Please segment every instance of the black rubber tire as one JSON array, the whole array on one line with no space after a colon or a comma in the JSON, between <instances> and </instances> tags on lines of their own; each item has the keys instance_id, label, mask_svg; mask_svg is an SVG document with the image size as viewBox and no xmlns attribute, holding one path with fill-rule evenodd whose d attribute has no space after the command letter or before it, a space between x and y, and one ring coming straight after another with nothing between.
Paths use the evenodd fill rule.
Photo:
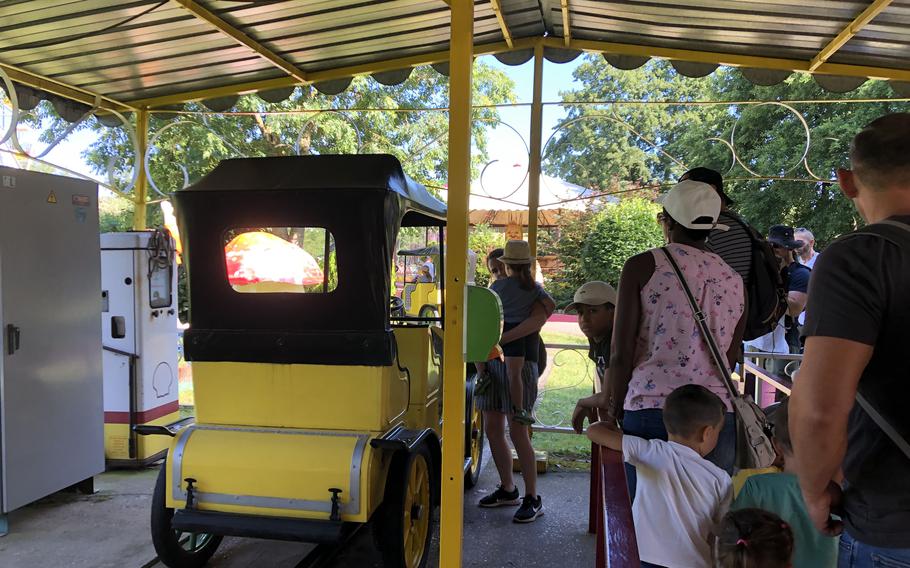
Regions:
<instances>
[{"instance_id":1,"label":"black rubber tire","mask_svg":"<svg viewBox=\"0 0 910 568\"><path fill-rule=\"evenodd\" d=\"M404 301L400 298L394 295L390 297L390 316L393 318L397 318L405 316L404 309Z\"/></svg>"},{"instance_id":2,"label":"black rubber tire","mask_svg":"<svg viewBox=\"0 0 910 568\"><path fill-rule=\"evenodd\" d=\"M171 527L171 521L175 510L166 507L166 472L167 462L165 459L160 469L153 494L151 516L151 531L153 544L160 561L170 568L200 568L205 565L215 552L222 541L223 536L203 535L206 540L198 549L192 552L184 548L180 542L180 537Z\"/></svg>"},{"instance_id":3,"label":"black rubber tire","mask_svg":"<svg viewBox=\"0 0 910 568\"><path fill-rule=\"evenodd\" d=\"M439 311L437 307L433 305L426 304L419 309L418 313L418 317L423 318L439 318Z\"/></svg>"},{"instance_id":4,"label":"black rubber tire","mask_svg":"<svg viewBox=\"0 0 910 568\"><path fill-rule=\"evenodd\" d=\"M483 414L479 412L478 421L476 425L472 423L473 414L475 403L475 399L473 391L476 380L476 375L467 377L466 389L465 442L465 458L472 457L472 444L475 440L479 446L479 450L476 461L472 463L471 467L465 472L464 479L464 485L465 489L471 489L478 483L482 469L485 437L483 418Z\"/></svg>"},{"instance_id":5,"label":"black rubber tire","mask_svg":"<svg viewBox=\"0 0 910 568\"><path fill-rule=\"evenodd\" d=\"M383 503L373 516L372 527L374 542L382 545L377 547L381 551L384 568L425 568L427 564L431 539L435 523L432 508L432 470L434 462L426 444L422 444L409 452L400 451L393 456L387 479ZM409 474L413 462L419 458L425 461L429 477L430 491L430 508L420 513L425 515L427 523L422 555L418 562L411 565L407 564L404 538L405 522L405 503L409 488Z\"/></svg>"}]
</instances>

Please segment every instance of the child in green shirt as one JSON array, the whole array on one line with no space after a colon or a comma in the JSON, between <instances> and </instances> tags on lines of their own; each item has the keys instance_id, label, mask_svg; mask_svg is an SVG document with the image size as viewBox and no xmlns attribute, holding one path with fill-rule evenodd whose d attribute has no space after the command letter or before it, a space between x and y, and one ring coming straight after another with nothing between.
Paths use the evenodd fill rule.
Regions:
<instances>
[{"instance_id":1,"label":"child in green shirt","mask_svg":"<svg viewBox=\"0 0 910 568\"><path fill-rule=\"evenodd\" d=\"M838 539L822 535L814 526L807 513L794 467L793 451L788 428L788 401L786 398L771 416L771 421L774 426L774 437L773 442L778 455L784 456L784 468L782 473L769 473L750 476L733 503L731 510L754 508L763 509L776 514L792 528L795 541L793 564L793 568L832 568L837 565Z\"/></svg>"}]
</instances>

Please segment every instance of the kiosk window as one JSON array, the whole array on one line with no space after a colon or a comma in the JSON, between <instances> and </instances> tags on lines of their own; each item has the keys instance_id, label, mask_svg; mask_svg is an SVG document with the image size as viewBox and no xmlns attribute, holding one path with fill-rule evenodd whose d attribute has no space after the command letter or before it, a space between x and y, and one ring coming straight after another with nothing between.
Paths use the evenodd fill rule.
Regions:
<instances>
[{"instance_id":1,"label":"kiosk window","mask_svg":"<svg viewBox=\"0 0 910 568\"><path fill-rule=\"evenodd\" d=\"M337 287L336 251L333 237L327 229L316 227L275 227L269 228L238 228L227 231L224 240L226 268L228 281L234 290L241 293L330 293Z\"/></svg>"},{"instance_id":2,"label":"kiosk window","mask_svg":"<svg viewBox=\"0 0 910 568\"><path fill-rule=\"evenodd\" d=\"M156 262L150 259L148 276L149 284L149 304L152 309L168 308L172 305L172 274L173 267L171 263L167 261L163 262Z\"/></svg>"}]
</instances>

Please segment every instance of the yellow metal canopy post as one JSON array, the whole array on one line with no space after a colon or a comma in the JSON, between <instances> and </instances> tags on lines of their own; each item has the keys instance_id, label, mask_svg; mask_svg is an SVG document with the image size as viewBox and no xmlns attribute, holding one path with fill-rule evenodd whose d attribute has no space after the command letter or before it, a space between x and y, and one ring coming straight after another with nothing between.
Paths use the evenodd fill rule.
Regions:
<instances>
[{"instance_id":1,"label":"yellow metal canopy post","mask_svg":"<svg viewBox=\"0 0 910 568\"><path fill-rule=\"evenodd\" d=\"M876 0L862 12L852 21L810 61L809 67L808 71L815 71L860 31L865 26L870 22L890 5L893 0Z\"/></svg>"},{"instance_id":2,"label":"yellow metal canopy post","mask_svg":"<svg viewBox=\"0 0 910 568\"><path fill-rule=\"evenodd\" d=\"M137 119L136 124L138 144L136 150L139 156L137 162L137 166L139 170L134 189L134 197L133 230L142 230L147 228L147 173L145 167L145 156L147 149L148 141L149 119L149 110L143 109L136 113Z\"/></svg>"},{"instance_id":3,"label":"yellow metal canopy post","mask_svg":"<svg viewBox=\"0 0 910 568\"><path fill-rule=\"evenodd\" d=\"M543 45L539 43L534 47L534 61L533 94L531 110L528 199L528 238L532 258L536 258L537 250L538 214L542 151L542 84L543 62ZM536 261L532 266L532 271L536 271Z\"/></svg>"},{"instance_id":4,"label":"yellow metal canopy post","mask_svg":"<svg viewBox=\"0 0 910 568\"><path fill-rule=\"evenodd\" d=\"M440 567L445 568L459 568L462 560L465 400L464 360L465 330L465 289L468 227L468 201L470 177L472 82L473 0L459 0L451 4L451 37L450 50L448 199L445 274L445 316L443 388L442 501L440 539Z\"/></svg>"}]
</instances>

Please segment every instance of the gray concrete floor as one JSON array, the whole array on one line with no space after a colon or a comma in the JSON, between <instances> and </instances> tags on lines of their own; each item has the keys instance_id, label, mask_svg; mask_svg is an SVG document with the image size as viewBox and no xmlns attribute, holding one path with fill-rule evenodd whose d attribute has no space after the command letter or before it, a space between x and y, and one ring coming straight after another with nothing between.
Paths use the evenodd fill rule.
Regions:
<instances>
[{"instance_id":1,"label":"gray concrete floor","mask_svg":"<svg viewBox=\"0 0 910 568\"><path fill-rule=\"evenodd\" d=\"M137 471L118 471L105 473L95 479L95 495L57 493L9 514L10 533L0 539L0 568L33 568L56 567L79 568L140 568L156 556L149 535L151 493L156 479L157 469Z\"/></svg>"},{"instance_id":2,"label":"gray concrete floor","mask_svg":"<svg viewBox=\"0 0 910 568\"><path fill-rule=\"evenodd\" d=\"M72 568L160 568L149 538L149 507L157 469L153 468L136 472L108 472L96 478L94 495L59 493L10 514L10 535L0 538L0 568L67 567ZM463 567L559 566L564 567L593 566L594 537L587 534L588 473L550 472L539 477L539 488L544 501L545 515L532 524L520 525L511 521L515 508L483 509L476 506L477 499L496 486L497 476L487 449L480 484L465 494ZM262 568L294 568L313 547L305 544L234 538L226 538L209 564L213 568L253 567ZM333 562L332 567L381 568L381 562L372 545L369 527L365 527ZM438 532L433 537L429 567L438 567Z\"/></svg>"}]
</instances>

